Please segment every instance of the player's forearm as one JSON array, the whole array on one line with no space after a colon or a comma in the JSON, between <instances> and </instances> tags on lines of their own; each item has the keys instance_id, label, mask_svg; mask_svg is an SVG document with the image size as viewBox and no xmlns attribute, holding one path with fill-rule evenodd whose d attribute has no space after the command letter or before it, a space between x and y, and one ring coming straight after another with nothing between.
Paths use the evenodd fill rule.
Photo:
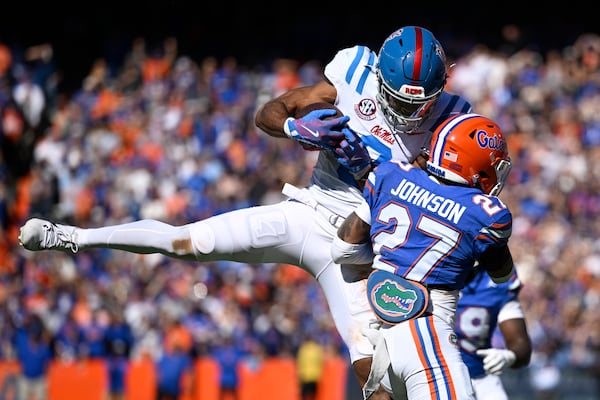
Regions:
<instances>
[{"instance_id":1,"label":"player's forearm","mask_svg":"<svg viewBox=\"0 0 600 400\"><path fill-rule=\"evenodd\" d=\"M511 350L516 356L515 362L510 366L513 368L519 368L529 365L532 351L532 346L524 317L522 318L513 318L505 320L499 323L499 327L505 340L507 349Z\"/></svg>"},{"instance_id":2,"label":"player's forearm","mask_svg":"<svg viewBox=\"0 0 600 400\"><path fill-rule=\"evenodd\" d=\"M283 138L287 136L284 131L284 126L286 119L292 115L284 102L278 99L273 99L264 104L257 112L255 118L255 125L270 136Z\"/></svg>"},{"instance_id":3,"label":"player's forearm","mask_svg":"<svg viewBox=\"0 0 600 400\"><path fill-rule=\"evenodd\" d=\"M307 105L319 102L327 102L334 105L337 91L328 81L324 80L314 85L295 88L288 91L275 98L270 100L260 107L255 117L255 123L257 127L261 129L270 136L283 138L289 136L285 133L284 128L286 121L289 117L296 117L298 111Z\"/></svg>"},{"instance_id":4,"label":"player's forearm","mask_svg":"<svg viewBox=\"0 0 600 400\"><path fill-rule=\"evenodd\" d=\"M514 363L510 368L519 368L524 367L529 365L532 351L531 342L526 334L510 341L507 346L510 350L514 352L516 359Z\"/></svg>"}]
</instances>

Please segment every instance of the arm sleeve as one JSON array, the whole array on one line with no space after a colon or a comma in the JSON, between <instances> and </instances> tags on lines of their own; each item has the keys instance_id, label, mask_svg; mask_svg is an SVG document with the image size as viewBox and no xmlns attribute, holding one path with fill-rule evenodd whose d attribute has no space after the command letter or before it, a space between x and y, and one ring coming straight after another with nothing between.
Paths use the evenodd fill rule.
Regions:
<instances>
[{"instance_id":1,"label":"arm sleeve","mask_svg":"<svg viewBox=\"0 0 600 400\"><path fill-rule=\"evenodd\" d=\"M339 264L368 264L372 262L374 255L370 241L363 243L355 244L347 243L336 235L335 235L332 243L331 254L334 261Z\"/></svg>"},{"instance_id":2,"label":"arm sleeve","mask_svg":"<svg viewBox=\"0 0 600 400\"><path fill-rule=\"evenodd\" d=\"M366 224L371 225L371 211L369 206L367 202L363 200L360 204L354 211L358 217L366 223Z\"/></svg>"},{"instance_id":3,"label":"arm sleeve","mask_svg":"<svg viewBox=\"0 0 600 400\"><path fill-rule=\"evenodd\" d=\"M524 319L525 317L519 301L517 300L512 300L505 304L501 309L498 315L498 319L497 320L498 324L506 320L513 319Z\"/></svg>"}]
</instances>

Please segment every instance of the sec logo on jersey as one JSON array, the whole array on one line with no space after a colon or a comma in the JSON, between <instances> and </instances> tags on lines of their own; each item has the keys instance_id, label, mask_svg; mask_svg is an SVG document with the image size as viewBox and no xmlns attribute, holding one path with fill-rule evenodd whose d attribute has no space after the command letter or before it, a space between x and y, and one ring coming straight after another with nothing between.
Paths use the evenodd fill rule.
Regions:
<instances>
[{"instance_id":1,"label":"sec logo on jersey","mask_svg":"<svg viewBox=\"0 0 600 400\"><path fill-rule=\"evenodd\" d=\"M357 115L361 119L369 121L374 119L376 115L376 108L377 110L376 104L374 100L370 98L366 98L361 100L356 104L354 108Z\"/></svg>"}]
</instances>

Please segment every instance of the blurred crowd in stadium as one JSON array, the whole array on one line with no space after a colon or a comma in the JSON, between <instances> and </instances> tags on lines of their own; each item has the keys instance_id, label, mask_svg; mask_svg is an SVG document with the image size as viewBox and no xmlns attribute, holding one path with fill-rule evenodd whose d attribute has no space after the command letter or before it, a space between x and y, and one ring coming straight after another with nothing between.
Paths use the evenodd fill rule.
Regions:
<instances>
[{"instance_id":1,"label":"blurred crowd in stadium","mask_svg":"<svg viewBox=\"0 0 600 400\"><path fill-rule=\"evenodd\" d=\"M22 336L47 344L52 358L102 357L115 361L115 371L129 358L147 355L158 360L169 349L182 346L192 356L209 355L231 359L222 349L234 349L236 360L251 356L293 354L309 336L334 353L345 353L317 284L304 271L288 265L247 265L230 262L188 263L156 255L143 256L103 249L75 254L25 251L17 245L18 228L29 216L40 215L71 224L92 227L151 217L179 225L233 209L280 200L283 182L304 186L316 155L290 141L272 139L254 127L254 113L263 102L295 86L315 83L320 77L320 62L276 59L268 66L240 66L234 57L194 59L179 53L175 37L151 46L142 38L135 39L123 64L113 65L99 56L77 91L67 96L58 90L60 76L49 44L15 50L10 43L0 44L0 145L0 357L7 360L22 355ZM515 215L511 247L524 288L520 294L534 347L531 372L576 368L590 373L600 382L600 121L600 35L582 34L572 45L543 54L514 40L494 49L478 43L456 59L447 88L470 99L475 111L497 120L506 134L514 166L501 197ZM544 374L538 385L558 386L559 374Z\"/></svg>"}]
</instances>

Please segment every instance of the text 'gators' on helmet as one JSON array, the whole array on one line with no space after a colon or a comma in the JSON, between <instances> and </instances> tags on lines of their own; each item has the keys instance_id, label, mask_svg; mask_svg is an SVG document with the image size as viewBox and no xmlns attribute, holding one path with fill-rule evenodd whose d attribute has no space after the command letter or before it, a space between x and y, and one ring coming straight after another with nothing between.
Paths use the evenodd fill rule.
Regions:
<instances>
[{"instance_id":1,"label":"text 'gators' on helmet","mask_svg":"<svg viewBox=\"0 0 600 400\"><path fill-rule=\"evenodd\" d=\"M451 182L472 187L477 187L487 194L495 196L499 195L504 185L512 167L507 147L507 142L499 126L490 119L473 113L458 114L449 118L437 127L432 138L427 170L430 174Z\"/></svg>"}]
</instances>

